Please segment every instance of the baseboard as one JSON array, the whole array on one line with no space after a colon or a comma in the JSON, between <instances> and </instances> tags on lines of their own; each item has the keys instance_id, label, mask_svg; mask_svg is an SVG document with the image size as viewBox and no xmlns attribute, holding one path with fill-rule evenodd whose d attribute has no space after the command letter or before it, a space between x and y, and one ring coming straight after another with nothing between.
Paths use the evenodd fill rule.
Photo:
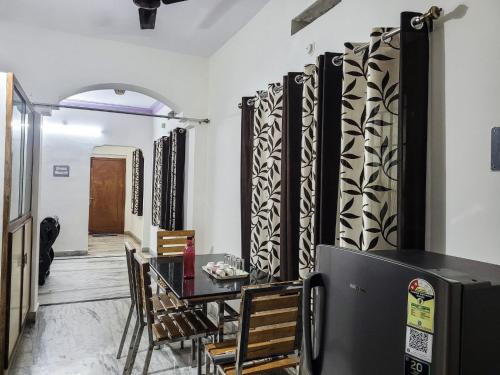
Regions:
<instances>
[{"instance_id":1,"label":"baseboard","mask_svg":"<svg viewBox=\"0 0 500 375\"><path fill-rule=\"evenodd\" d=\"M124 234L129 236L133 238L132 239L136 242L140 244L142 244L142 240L138 238L135 234L130 231L124 231Z\"/></svg>"},{"instance_id":2,"label":"baseboard","mask_svg":"<svg viewBox=\"0 0 500 375\"><path fill-rule=\"evenodd\" d=\"M60 251L54 252L54 256L57 257L63 257L80 256L84 256L88 255L88 250L62 250L64 251Z\"/></svg>"}]
</instances>

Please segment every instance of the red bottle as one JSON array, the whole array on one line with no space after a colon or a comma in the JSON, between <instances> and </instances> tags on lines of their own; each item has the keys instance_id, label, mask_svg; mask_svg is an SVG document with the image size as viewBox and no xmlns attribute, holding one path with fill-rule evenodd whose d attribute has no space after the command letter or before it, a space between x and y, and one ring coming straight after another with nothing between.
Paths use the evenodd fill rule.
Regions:
<instances>
[{"instance_id":1,"label":"red bottle","mask_svg":"<svg viewBox=\"0 0 500 375\"><path fill-rule=\"evenodd\" d=\"M183 260L183 274L185 279L190 279L194 278L194 274L195 252L195 248L193 243L193 239L192 237L188 237L186 246L184 251Z\"/></svg>"}]
</instances>

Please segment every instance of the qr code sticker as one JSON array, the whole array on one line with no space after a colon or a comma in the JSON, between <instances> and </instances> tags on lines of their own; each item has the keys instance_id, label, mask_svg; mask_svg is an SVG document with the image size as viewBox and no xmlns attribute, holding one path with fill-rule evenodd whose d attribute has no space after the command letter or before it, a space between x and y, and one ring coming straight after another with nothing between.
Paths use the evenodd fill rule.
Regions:
<instances>
[{"instance_id":1,"label":"qr code sticker","mask_svg":"<svg viewBox=\"0 0 500 375\"><path fill-rule=\"evenodd\" d=\"M407 326L406 337L406 353L407 353L415 357L430 363L432 362L432 351L433 335Z\"/></svg>"}]
</instances>

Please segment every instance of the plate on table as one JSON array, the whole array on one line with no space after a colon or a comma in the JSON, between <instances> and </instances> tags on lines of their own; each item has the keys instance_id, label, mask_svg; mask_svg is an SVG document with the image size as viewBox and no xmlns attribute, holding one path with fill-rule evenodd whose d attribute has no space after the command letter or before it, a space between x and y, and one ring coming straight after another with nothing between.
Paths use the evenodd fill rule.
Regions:
<instances>
[{"instance_id":1,"label":"plate on table","mask_svg":"<svg viewBox=\"0 0 500 375\"><path fill-rule=\"evenodd\" d=\"M205 265L201 267L204 271L214 278L218 280L225 280L240 279L245 278L249 276L249 273L243 270L236 270L238 274L232 275L222 276L217 274L213 272L211 268Z\"/></svg>"}]
</instances>

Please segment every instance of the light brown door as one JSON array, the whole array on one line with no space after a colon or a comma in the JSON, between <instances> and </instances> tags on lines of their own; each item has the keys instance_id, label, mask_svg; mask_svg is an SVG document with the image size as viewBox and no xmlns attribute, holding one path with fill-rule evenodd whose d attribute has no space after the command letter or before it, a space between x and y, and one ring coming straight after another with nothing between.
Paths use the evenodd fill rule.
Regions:
<instances>
[{"instance_id":1,"label":"light brown door","mask_svg":"<svg viewBox=\"0 0 500 375\"><path fill-rule=\"evenodd\" d=\"M126 159L110 158L103 158L91 157L91 164L90 190L89 221L89 233L106 233L123 234L124 230L125 183L126 163Z\"/></svg>"}]
</instances>

